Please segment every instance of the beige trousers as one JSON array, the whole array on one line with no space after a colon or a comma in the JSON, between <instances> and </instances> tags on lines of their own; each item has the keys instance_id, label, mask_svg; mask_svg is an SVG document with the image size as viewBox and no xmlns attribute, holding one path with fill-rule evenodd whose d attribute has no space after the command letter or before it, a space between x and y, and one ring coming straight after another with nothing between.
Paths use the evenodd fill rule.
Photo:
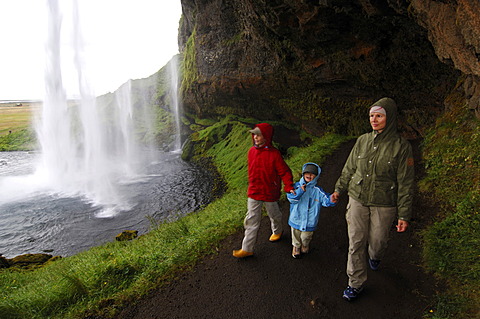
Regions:
<instances>
[{"instance_id":1,"label":"beige trousers","mask_svg":"<svg viewBox=\"0 0 480 319\"><path fill-rule=\"evenodd\" d=\"M301 248L301 246L308 247L312 239L313 235L313 231L301 231L292 227L291 226L292 244L292 245L298 248Z\"/></svg>"},{"instance_id":2,"label":"beige trousers","mask_svg":"<svg viewBox=\"0 0 480 319\"><path fill-rule=\"evenodd\" d=\"M271 227L272 233L277 234L282 233L283 229L282 224L282 214L280 210L277 202L269 202L259 201L249 198L247 206L248 208L247 214L244 220L245 235L242 244L242 250L249 252L253 252L254 246L256 242L262 216L262 208L264 204L271 223Z\"/></svg>"},{"instance_id":3,"label":"beige trousers","mask_svg":"<svg viewBox=\"0 0 480 319\"><path fill-rule=\"evenodd\" d=\"M369 258L377 260L381 260L387 247L388 243L390 229L396 216L397 211L396 207L367 207L350 197L347 209L346 217L349 240L349 246L347 266L347 274L349 278L349 286L356 288L360 288L367 279L367 244Z\"/></svg>"}]
</instances>

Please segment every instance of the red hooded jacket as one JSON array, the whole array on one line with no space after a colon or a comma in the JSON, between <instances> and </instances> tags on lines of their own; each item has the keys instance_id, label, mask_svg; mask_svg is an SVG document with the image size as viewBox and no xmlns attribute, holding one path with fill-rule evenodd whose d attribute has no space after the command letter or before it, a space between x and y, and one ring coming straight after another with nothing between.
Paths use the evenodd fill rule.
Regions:
<instances>
[{"instance_id":1,"label":"red hooded jacket","mask_svg":"<svg viewBox=\"0 0 480 319\"><path fill-rule=\"evenodd\" d=\"M283 159L279 150L272 146L273 128L269 123L261 123L254 126L259 128L266 141L262 147L252 146L248 153L248 197L261 201L273 202L279 200L281 192L281 182L283 181L284 187L284 191L288 192L293 189L293 180L292 173L290 169ZM252 133L252 141L254 135Z\"/></svg>"}]
</instances>

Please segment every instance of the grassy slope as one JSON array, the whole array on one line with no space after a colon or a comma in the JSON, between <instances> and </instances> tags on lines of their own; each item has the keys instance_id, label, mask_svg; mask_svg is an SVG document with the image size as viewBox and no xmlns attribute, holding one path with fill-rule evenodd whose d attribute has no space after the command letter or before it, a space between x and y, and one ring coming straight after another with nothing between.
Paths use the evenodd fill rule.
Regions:
<instances>
[{"instance_id":1,"label":"grassy slope","mask_svg":"<svg viewBox=\"0 0 480 319\"><path fill-rule=\"evenodd\" d=\"M434 223L424 231L424 258L428 269L448 283L449 290L441 293L437 311L433 314L431 318L480 318L480 168L480 121L460 102L440 118L425 140L423 153L427 174L426 178L420 183L420 188L425 195L435 200L440 208Z\"/></svg>"}]
</instances>

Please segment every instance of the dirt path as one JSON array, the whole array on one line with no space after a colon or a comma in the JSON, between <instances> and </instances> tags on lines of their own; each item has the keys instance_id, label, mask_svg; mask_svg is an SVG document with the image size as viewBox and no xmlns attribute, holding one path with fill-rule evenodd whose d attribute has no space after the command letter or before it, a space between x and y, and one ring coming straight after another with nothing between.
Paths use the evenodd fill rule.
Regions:
<instances>
[{"instance_id":1,"label":"dirt path","mask_svg":"<svg viewBox=\"0 0 480 319\"><path fill-rule=\"evenodd\" d=\"M343 197L336 208L323 208L318 230L314 234L311 253L298 260L291 257L291 239L287 222L289 203L283 203L284 223L287 231L280 242L269 243L270 230L268 218L263 218L254 257L238 260L231 256L232 250L240 247L244 233L240 232L225 239L220 245L218 254L207 257L198 264L192 272L188 272L167 286L160 289L123 311L117 318L121 319L172 318L336 318L409 319L421 318L433 301L432 297L436 288L434 280L418 266L421 260L417 237L418 227L426 218L429 210L416 202L414 216L420 216L407 233L399 234L392 229L390 246L378 272L369 271L365 290L359 299L350 303L343 300L341 294L347 283L345 271L348 243L344 216L347 198ZM348 143L322 165L323 172L320 178L320 184L327 191L331 191L353 144Z\"/></svg>"}]
</instances>

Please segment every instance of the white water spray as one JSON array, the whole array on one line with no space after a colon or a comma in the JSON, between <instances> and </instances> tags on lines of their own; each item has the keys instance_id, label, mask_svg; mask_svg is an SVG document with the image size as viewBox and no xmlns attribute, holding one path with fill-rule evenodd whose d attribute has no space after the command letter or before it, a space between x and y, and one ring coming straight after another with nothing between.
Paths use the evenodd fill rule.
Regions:
<instances>
[{"instance_id":1,"label":"white water spray","mask_svg":"<svg viewBox=\"0 0 480 319\"><path fill-rule=\"evenodd\" d=\"M120 196L116 186L119 180L136 174L136 169L139 156L138 148L132 135L134 131L131 101L131 85L130 81L121 87L115 95L115 107L102 113L93 93L90 89L85 64L78 6L76 1L73 2L73 21L74 65L77 75L78 86L81 98L74 102L68 101L62 78L62 52L61 48L62 38L62 14L59 0L48 0L49 16L49 34L46 47L47 55L47 63L45 75L46 85L46 94L41 115L36 128L41 147L42 160L35 174L55 191L63 194L86 197L91 202L104 208L98 217L109 217L119 211L130 208L124 199Z\"/></svg>"},{"instance_id":2,"label":"white water spray","mask_svg":"<svg viewBox=\"0 0 480 319\"><path fill-rule=\"evenodd\" d=\"M169 63L169 68L170 82L171 86L170 88L171 106L174 115L175 125L175 129L174 152L181 152L182 145L181 138L181 133L180 112L181 108L179 96L179 75L178 68L179 70L178 60L178 56L174 56Z\"/></svg>"}]
</instances>

